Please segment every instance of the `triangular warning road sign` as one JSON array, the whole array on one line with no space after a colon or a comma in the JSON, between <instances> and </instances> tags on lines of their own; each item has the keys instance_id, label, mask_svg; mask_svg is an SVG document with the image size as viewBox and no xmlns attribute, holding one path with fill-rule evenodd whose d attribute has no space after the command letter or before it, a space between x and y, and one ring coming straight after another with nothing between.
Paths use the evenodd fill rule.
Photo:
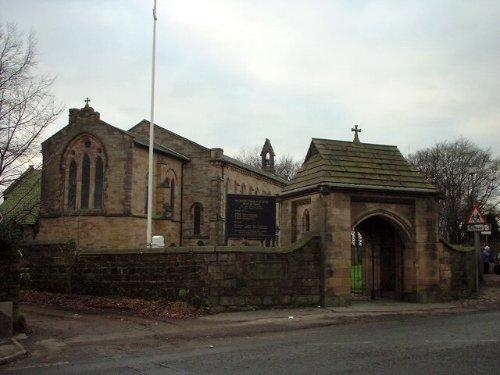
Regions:
<instances>
[{"instance_id":1,"label":"triangular warning road sign","mask_svg":"<svg viewBox=\"0 0 500 375\"><path fill-rule=\"evenodd\" d=\"M471 214L467 222L468 225L481 224L486 224L485 219L478 206L476 204L473 209Z\"/></svg>"}]
</instances>

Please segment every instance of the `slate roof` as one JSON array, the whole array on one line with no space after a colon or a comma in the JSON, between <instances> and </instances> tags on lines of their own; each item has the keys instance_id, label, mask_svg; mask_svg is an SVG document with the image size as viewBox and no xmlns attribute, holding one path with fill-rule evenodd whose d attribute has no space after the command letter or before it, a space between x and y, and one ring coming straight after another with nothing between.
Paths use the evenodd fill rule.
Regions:
<instances>
[{"instance_id":1,"label":"slate roof","mask_svg":"<svg viewBox=\"0 0 500 375\"><path fill-rule=\"evenodd\" d=\"M263 176L283 184L284 185L288 183L288 181L280 176L269 172L264 170L260 168L257 168L226 155L223 155L223 159L225 162L241 168ZM178 134L159 125L155 123L155 131L160 131L167 134L174 136L203 150L209 151L209 148L199 144ZM130 128L127 133L134 137L138 137L134 130L140 126L145 124L149 125L149 121L144 119L137 124ZM155 143L155 148L160 145ZM149 142L149 137L147 139ZM168 149L172 151L172 149ZM182 156L184 155L178 154Z\"/></svg>"},{"instance_id":2,"label":"slate roof","mask_svg":"<svg viewBox=\"0 0 500 375\"><path fill-rule=\"evenodd\" d=\"M180 159L184 161L190 161L190 159L186 156L179 153L169 148L155 142L153 148L155 151ZM136 134L126 132L134 138L134 143L138 145L147 149L149 149L149 137L143 137Z\"/></svg>"},{"instance_id":3,"label":"slate roof","mask_svg":"<svg viewBox=\"0 0 500 375\"><path fill-rule=\"evenodd\" d=\"M35 223L39 215L41 196L41 171L31 167L26 171L4 191L5 200L0 206L0 211L4 217L4 222L14 222L20 225L31 225Z\"/></svg>"},{"instance_id":4,"label":"slate roof","mask_svg":"<svg viewBox=\"0 0 500 375\"><path fill-rule=\"evenodd\" d=\"M285 185L289 182L287 180L283 178L278 175L264 170L260 168L257 168L245 163L233 158L226 155L223 155L222 159L226 162L234 165L240 168L245 169L250 171L264 176L270 179L274 180L283 184L284 185Z\"/></svg>"},{"instance_id":5,"label":"slate roof","mask_svg":"<svg viewBox=\"0 0 500 375\"><path fill-rule=\"evenodd\" d=\"M329 186L335 188L342 188L404 192L437 193L437 189L431 184L405 159L396 146L381 145L313 138L307 155L303 165L291 182L284 190L284 194L313 188L321 186Z\"/></svg>"}]
</instances>

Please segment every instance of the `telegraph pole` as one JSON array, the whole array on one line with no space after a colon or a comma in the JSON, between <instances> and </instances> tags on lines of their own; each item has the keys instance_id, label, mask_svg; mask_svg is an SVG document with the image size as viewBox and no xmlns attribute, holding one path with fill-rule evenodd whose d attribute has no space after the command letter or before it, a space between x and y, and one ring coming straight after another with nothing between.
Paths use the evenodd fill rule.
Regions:
<instances>
[{"instance_id":1,"label":"telegraph pole","mask_svg":"<svg viewBox=\"0 0 500 375\"><path fill-rule=\"evenodd\" d=\"M480 206L476 203L473 207L472 211L467 222L467 227L468 231L474 232L474 243L476 263L476 278L475 282L476 286L476 292L479 293L479 287L480 279L482 279L482 257L481 250L480 235L481 231L484 231L486 226L484 216L480 210Z\"/></svg>"},{"instance_id":2,"label":"telegraph pole","mask_svg":"<svg viewBox=\"0 0 500 375\"><path fill-rule=\"evenodd\" d=\"M147 195L148 199L147 212L147 242L146 240L147 247L151 247L152 243L152 230L153 186L153 176L154 172L153 167L154 133L154 117L155 71L156 34L156 24L157 20L156 11L156 0L154 0L153 17L153 35L152 58L151 94L151 102L150 123L149 146L149 154L148 177L148 190Z\"/></svg>"}]
</instances>

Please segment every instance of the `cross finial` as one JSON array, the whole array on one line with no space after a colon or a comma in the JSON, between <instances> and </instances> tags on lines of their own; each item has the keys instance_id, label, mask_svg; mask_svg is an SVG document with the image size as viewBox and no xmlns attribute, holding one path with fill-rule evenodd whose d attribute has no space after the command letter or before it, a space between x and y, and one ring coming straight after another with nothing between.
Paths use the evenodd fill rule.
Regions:
<instances>
[{"instance_id":1,"label":"cross finial","mask_svg":"<svg viewBox=\"0 0 500 375\"><path fill-rule=\"evenodd\" d=\"M357 127L359 126L357 125L356 124L354 128L351 128L351 131L355 133L354 139L353 142L356 143L360 143L359 136L358 138L358 133L362 132L361 131L361 129Z\"/></svg>"},{"instance_id":2,"label":"cross finial","mask_svg":"<svg viewBox=\"0 0 500 375\"><path fill-rule=\"evenodd\" d=\"M89 107L89 102L91 101L88 97L84 100L85 104L86 102L85 107Z\"/></svg>"}]
</instances>

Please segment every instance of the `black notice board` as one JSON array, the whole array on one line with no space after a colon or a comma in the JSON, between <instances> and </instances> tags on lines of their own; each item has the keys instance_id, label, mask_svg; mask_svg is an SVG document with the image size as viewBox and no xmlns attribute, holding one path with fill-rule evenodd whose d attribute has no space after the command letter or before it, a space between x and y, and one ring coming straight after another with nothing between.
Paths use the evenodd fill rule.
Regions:
<instances>
[{"instance_id":1,"label":"black notice board","mask_svg":"<svg viewBox=\"0 0 500 375\"><path fill-rule=\"evenodd\" d=\"M265 239L274 237L276 233L276 198L269 196L246 195L228 194L227 197L226 228L227 238Z\"/></svg>"}]
</instances>

